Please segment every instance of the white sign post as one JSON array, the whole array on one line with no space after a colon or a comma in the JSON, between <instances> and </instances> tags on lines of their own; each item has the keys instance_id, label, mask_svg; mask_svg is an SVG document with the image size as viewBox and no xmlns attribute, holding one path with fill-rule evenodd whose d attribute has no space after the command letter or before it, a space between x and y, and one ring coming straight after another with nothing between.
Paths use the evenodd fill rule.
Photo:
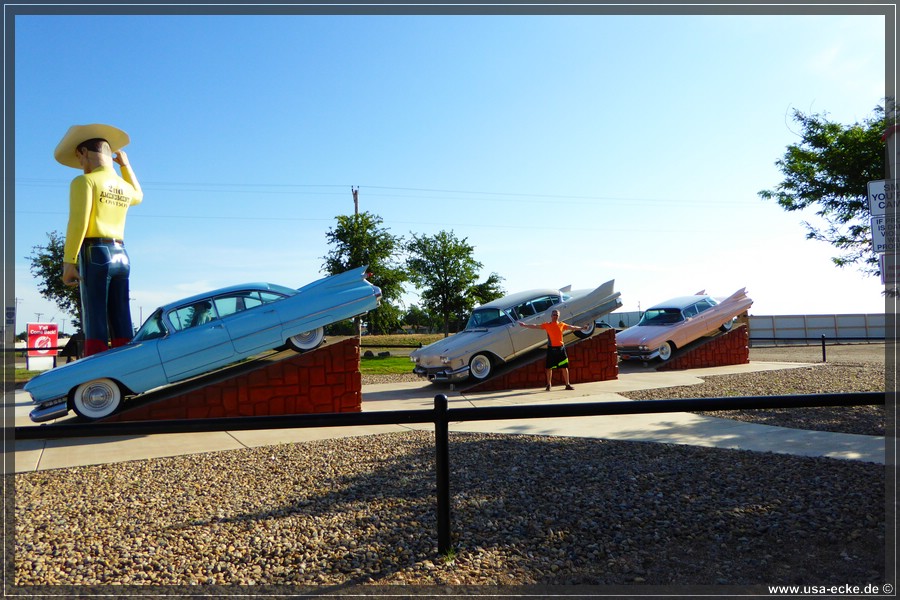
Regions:
<instances>
[{"instance_id":1,"label":"white sign post","mask_svg":"<svg viewBox=\"0 0 900 600\"><path fill-rule=\"evenodd\" d=\"M894 124L886 130L881 140L887 143L888 157L888 180L879 182L869 182L868 187L869 204L872 223L873 246L879 257L879 269L881 273L882 283L891 289L886 290L889 296L897 297L898 259L896 244L897 224L895 220L898 207L897 186L900 175L898 168L898 148L897 141L900 124Z\"/></svg>"},{"instance_id":2,"label":"white sign post","mask_svg":"<svg viewBox=\"0 0 900 600\"><path fill-rule=\"evenodd\" d=\"M871 227L874 250L877 253L895 252L898 250L896 236L896 225L895 215L885 215L871 217Z\"/></svg>"},{"instance_id":3,"label":"white sign post","mask_svg":"<svg viewBox=\"0 0 900 600\"><path fill-rule=\"evenodd\" d=\"M897 200L898 180L895 179L891 180L881 180L871 181L867 183L869 211L871 216L879 216L886 215L888 210L898 208Z\"/></svg>"},{"instance_id":4,"label":"white sign post","mask_svg":"<svg viewBox=\"0 0 900 600\"><path fill-rule=\"evenodd\" d=\"M881 273L881 283L884 285L888 285L892 286L900 283L898 280L898 276L897 253L879 254L879 269Z\"/></svg>"}]
</instances>

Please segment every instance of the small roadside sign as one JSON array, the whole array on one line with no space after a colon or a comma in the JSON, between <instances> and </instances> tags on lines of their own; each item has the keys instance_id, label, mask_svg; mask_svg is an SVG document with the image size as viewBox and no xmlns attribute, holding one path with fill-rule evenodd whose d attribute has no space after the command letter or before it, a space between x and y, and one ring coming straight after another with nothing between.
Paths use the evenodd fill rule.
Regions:
<instances>
[{"instance_id":1,"label":"small roadside sign","mask_svg":"<svg viewBox=\"0 0 900 600\"><path fill-rule=\"evenodd\" d=\"M868 202L871 217L886 215L888 210L896 210L898 207L897 195L898 185L898 179L891 180L879 180L867 182Z\"/></svg>"},{"instance_id":2,"label":"small roadside sign","mask_svg":"<svg viewBox=\"0 0 900 600\"><path fill-rule=\"evenodd\" d=\"M51 353L56 354L56 348L58 341L58 325L55 323L28 323L27 328L28 356L45 356Z\"/></svg>"},{"instance_id":3,"label":"small roadside sign","mask_svg":"<svg viewBox=\"0 0 900 600\"><path fill-rule=\"evenodd\" d=\"M898 255L894 253L879 254L879 268L881 275L881 283L884 285L896 285L898 282Z\"/></svg>"},{"instance_id":4,"label":"small roadside sign","mask_svg":"<svg viewBox=\"0 0 900 600\"><path fill-rule=\"evenodd\" d=\"M895 219L895 215L887 216L875 216L871 218L871 227L873 242L873 248L876 253L895 252L898 250L896 237L897 229L897 223Z\"/></svg>"}]
</instances>

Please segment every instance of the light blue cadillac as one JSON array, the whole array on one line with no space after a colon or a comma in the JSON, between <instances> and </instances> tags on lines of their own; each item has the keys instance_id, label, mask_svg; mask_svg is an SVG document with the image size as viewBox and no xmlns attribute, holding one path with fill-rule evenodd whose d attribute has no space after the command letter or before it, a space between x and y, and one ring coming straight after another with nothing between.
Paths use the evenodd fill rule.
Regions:
<instances>
[{"instance_id":1,"label":"light blue cadillac","mask_svg":"<svg viewBox=\"0 0 900 600\"><path fill-rule=\"evenodd\" d=\"M29 413L32 421L43 422L64 416L71 410L83 418L94 420L108 416L119 408L124 397L138 394L215 370L267 350L289 347L299 352L315 349L324 341L324 329L326 325L361 315L377 307L381 298L381 290L366 281L366 266L323 278L297 289L265 283L254 283L227 287L168 304L155 310L128 344L52 369L33 378L24 388L37 406Z\"/></svg>"}]
</instances>

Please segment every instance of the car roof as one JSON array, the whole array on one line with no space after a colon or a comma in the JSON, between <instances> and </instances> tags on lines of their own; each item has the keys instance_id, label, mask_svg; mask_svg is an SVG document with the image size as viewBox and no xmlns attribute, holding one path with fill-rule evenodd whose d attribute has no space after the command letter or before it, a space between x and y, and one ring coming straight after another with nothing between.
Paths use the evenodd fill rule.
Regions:
<instances>
[{"instance_id":1,"label":"car roof","mask_svg":"<svg viewBox=\"0 0 900 600\"><path fill-rule=\"evenodd\" d=\"M545 288L541 288L514 293L492 301L478 307L476 310L487 308L505 308L512 307L531 299L549 295L561 295L559 289Z\"/></svg>"},{"instance_id":2,"label":"car roof","mask_svg":"<svg viewBox=\"0 0 900 600\"><path fill-rule=\"evenodd\" d=\"M160 307L164 312L183 305L189 304L215 296L242 291L272 291L280 293L285 293L289 290L296 293L296 290L275 284L263 282L253 282L228 286L192 296L168 303Z\"/></svg>"},{"instance_id":3,"label":"car roof","mask_svg":"<svg viewBox=\"0 0 900 600\"><path fill-rule=\"evenodd\" d=\"M703 299L711 299L711 297L707 295L690 295L688 296L683 296L670 299L666 301L653 305L646 310L669 308L683 309Z\"/></svg>"}]
</instances>

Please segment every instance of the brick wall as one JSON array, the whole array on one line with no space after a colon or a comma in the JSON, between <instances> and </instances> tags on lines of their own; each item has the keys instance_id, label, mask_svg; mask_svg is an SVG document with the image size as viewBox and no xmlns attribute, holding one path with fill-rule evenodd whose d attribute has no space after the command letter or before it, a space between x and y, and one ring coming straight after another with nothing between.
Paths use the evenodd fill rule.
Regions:
<instances>
[{"instance_id":1,"label":"brick wall","mask_svg":"<svg viewBox=\"0 0 900 600\"><path fill-rule=\"evenodd\" d=\"M618 361L615 343L615 331L610 329L598 333L588 339L574 342L566 346L569 362L570 382L573 384L618 379ZM534 354L538 357L522 365L493 377L484 382L466 388L466 392L482 392L515 389L542 388L546 386L545 363L545 353L541 351ZM553 376L553 386L564 384L562 374L555 370Z\"/></svg>"},{"instance_id":2,"label":"brick wall","mask_svg":"<svg viewBox=\"0 0 900 600\"><path fill-rule=\"evenodd\" d=\"M158 400L136 405L132 408L126 403L121 411L109 417L105 421L123 421L207 418L345 412L361 412L361 377L359 369L360 352L358 338L350 338L332 345L327 344L314 351L295 355L276 362L266 363L260 368L214 382L203 387Z\"/></svg>"},{"instance_id":3,"label":"brick wall","mask_svg":"<svg viewBox=\"0 0 900 600\"><path fill-rule=\"evenodd\" d=\"M679 370L741 364L749 363L749 328L745 325L735 325L731 331L677 352L668 362L664 363L657 368L658 371Z\"/></svg>"}]
</instances>

